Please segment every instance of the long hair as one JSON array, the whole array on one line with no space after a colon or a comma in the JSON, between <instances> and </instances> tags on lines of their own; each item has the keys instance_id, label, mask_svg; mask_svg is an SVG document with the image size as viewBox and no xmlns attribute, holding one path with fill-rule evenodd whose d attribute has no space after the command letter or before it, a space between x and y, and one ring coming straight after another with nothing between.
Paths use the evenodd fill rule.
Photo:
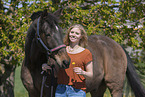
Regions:
<instances>
[{"instance_id":1,"label":"long hair","mask_svg":"<svg viewBox=\"0 0 145 97\"><path fill-rule=\"evenodd\" d=\"M69 44L70 46L69 34L71 30L71 29L75 28L79 28L81 31L81 35L82 37L79 42L79 46L83 47L87 47L88 39L87 34L83 26L79 24L75 24L70 27L69 28L67 31L66 35L64 39L64 44L68 46Z\"/></svg>"}]
</instances>

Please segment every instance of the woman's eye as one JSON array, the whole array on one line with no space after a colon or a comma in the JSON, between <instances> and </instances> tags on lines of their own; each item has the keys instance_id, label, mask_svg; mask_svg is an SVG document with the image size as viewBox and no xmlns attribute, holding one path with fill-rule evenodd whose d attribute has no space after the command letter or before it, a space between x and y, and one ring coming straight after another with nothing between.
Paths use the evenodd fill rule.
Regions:
<instances>
[{"instance_id":1,"label":"woman's eye","mask_svg":"<svg viewBox=\"0 0 145 97\"><path fill-rule=\"evenodd\" d=\"M72 30L70 33L74 33Z\"/></svg>"},{"instance_id":2,"label":"woman's eye","mask_svg":"<svg viewBox=\"0 0 145 97\"><path fill-rule=\"evenodd\" d=\"M77 35L80 35L78 34L80 33L76 32Z\"/></svg>"}]
</instances>

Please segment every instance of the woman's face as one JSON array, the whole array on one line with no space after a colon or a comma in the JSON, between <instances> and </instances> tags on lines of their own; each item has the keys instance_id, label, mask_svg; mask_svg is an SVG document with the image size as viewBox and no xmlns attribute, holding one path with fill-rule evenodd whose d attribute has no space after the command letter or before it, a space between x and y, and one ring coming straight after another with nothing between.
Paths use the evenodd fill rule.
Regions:
<instances>
[{"instance_id":1,"label":"woman's face","mask_svg":"<svg viewBox=\"0 0 145 97\"><path fill-rule=\"evenodd\" d=\"M75 43L79 43L80 39L82 38L81 34L81 30L78 28L72 28L69 34L69 36L70 42Z\"/></svg>"}]
</instances>

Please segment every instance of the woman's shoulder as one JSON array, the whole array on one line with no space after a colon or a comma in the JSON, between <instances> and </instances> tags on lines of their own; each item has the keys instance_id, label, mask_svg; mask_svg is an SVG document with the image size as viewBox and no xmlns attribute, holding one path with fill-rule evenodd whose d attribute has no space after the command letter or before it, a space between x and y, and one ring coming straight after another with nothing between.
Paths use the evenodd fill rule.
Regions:
<instances>
[{"instance_id":1,"label":"woman's shoulder","mask_svg":"<svg viewBox=\"0 0 145 97\"><path fill-rule=\"evenodd\" d=\"M89 49L85 48L84 52L85 51L87 53L91 53Z\"/></svg>"},{"instance_id":2,"label":"woman's shoulder","mask_svg":"<svg viewBox=\"0 0 145 97\"><path fill-rule=\"evenodd\" d=\"M79 53L77 54L80 54L84 56L87 56L91 54L91 51L90 53L89 49L84 48L84 50L83 50Z\"/></svg>"}]
</instances>

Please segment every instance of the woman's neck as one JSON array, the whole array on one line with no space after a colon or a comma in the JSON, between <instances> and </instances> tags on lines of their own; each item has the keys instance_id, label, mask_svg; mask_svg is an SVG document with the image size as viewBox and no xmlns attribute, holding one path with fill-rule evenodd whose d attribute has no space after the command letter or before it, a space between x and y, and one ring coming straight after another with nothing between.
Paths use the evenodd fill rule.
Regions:
<instances>
[{"instance_id":1,"label":"woman's neck","mask_svg":"<svg viewBox=\"0 0 145 97\"><path fill-rule=\"evenodd\" d=\"M79 46L78 43L72 43L71 42L70 47L73 48L77 46Z\"/></svg>"},{"instance_id":2,"label":"woman's neck","mask_svg":"<svg viewBox=\"0 0 145 97\"><path fill-rule=\"evenodd\" d=\"M66 50L67 49L67 52L71 54L76 54L76 53L79 53L86 49L78 45L74 45L74 46L71 45L70 46L67 46ZM72 47L71 47L72 46Z\"/></svg>"}]
</instances>

